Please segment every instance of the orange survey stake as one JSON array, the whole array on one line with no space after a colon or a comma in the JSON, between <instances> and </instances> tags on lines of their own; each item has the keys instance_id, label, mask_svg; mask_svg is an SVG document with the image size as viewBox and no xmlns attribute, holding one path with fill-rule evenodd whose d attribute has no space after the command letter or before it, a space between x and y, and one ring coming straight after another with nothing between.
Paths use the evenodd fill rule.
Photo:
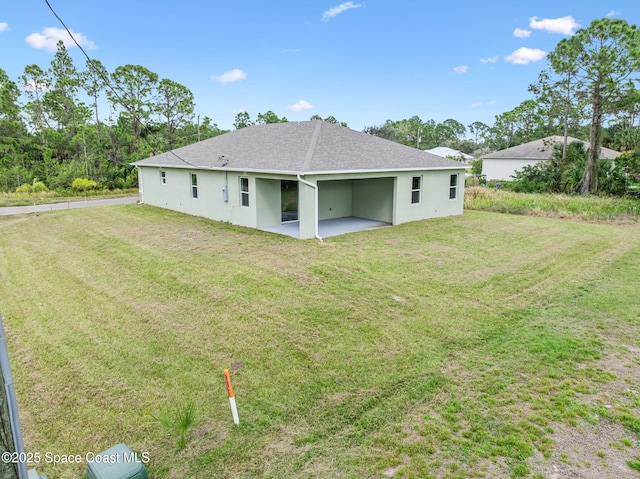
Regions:
<instances>
[{"instance_id":1,"label":"orange survey stake","mask_svg":"<svg viewBox=\"0 0 640 479\"><path fill-rule=\"evenodd\" d=\"M229 369L225 369L223 372L228 393L229 398L233 398L234 397L234 393L231 381Z\"/></svg>"},{"instance_id":2,"label":"orange survey stake","mask_svg":"<svg viewBox=\"0 0 640 479\"><path fill-rule=\"evenodd\" d=\"M232 413L233 420L236 425L239 425L239 419L235 400L234 393L230 377L229 369L225 369L223 372L228 393L230 405Z\"/></svg>"}]
</instances>

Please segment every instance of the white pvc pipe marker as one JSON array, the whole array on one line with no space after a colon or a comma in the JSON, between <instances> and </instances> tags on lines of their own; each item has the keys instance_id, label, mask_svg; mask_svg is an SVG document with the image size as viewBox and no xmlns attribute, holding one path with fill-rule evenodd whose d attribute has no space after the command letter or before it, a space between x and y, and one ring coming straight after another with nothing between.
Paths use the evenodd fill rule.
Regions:
<instances>
[{"instance_id":1,"label":"white pvc pipe marker","mask_svg":"<svg viewBox=\"0 0 640 479\"><path fill-rule=\"evenodd\" d=\"M239 426L239 418L236 405L233 388L232 385L229 370L225 369L223 372L227 388L233 419L235 424Z\"/></svg>"}]
</instances>

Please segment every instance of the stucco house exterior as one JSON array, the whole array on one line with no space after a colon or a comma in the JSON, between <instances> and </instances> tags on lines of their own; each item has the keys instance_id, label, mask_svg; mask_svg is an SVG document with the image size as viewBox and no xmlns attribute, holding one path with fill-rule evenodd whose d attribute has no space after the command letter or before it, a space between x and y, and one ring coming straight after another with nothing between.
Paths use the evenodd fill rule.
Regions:
<instances>
[{"instance_id":1,"label":"stucco house exterior","mask_svg":"<svg viewBox=\"0 0 640 479\"><path fill-rule=\"evenodd\" d=\"M462 214L464 190L464 164L327 122L316 120L251 126L133 163L138 169L141 201L147 204L243 226L284 233L301 238L321 238L322 222L341 218L361 218L392 225L429 218ZM286 223L288 233L278 229Z\"/></svg>"},{"instance_id":2,"label":"stucco house exterior","mask_svg":"<svg viewBox=\"0 0 640 479\"><path fill-rule=\"evenodd\" d=\"M550 160L553 153L555 144L563 144L564 140L564 136L552 136L541 139L484 155L481 158L483 162L482 167L482 173L489 180L511 180L514 175L528 165L533 165L540 162ZM621 154L614 150L606 148L601 148L601 159L614 159ZM568 136L568 144L581 141ZM588 142L582 141L588 148Z\"/></svg>"}]
</instances>

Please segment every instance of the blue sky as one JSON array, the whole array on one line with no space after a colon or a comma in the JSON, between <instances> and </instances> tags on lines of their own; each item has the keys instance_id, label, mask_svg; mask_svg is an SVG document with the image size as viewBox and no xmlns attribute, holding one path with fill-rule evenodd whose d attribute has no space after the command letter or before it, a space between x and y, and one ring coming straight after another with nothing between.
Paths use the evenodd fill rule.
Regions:
<instances>
[{"instance_id":1,"label":"blue sky","mask_svg":"<svg viewBox=\"0 0 640 479\"><path fill-rule=\"evenodd\" d=\"M553 50L556 44L593 20L609 16L640 25L640 3L636 0L597 1L585 0L438 1L416 0L274 0L270 2L249 0L217 1L111 0L107 1L49 0L51 4L92 58L100 60L110 72L120 65L137 64L188 87L195 95L197 115L208 116L222 128L231 128L237 112L246 110L254 120L258 113L270 110L293 121L307 120L311 115L334 116L356 130L415 115L440 122L450 117L467 125L477 120L492 125L496 115L510 110L530 96L527 89L546 65L545 54ZM84 69L84 56L70 41L44 0L0 0L0 66L17 83L26 65L35 64L48 69L57 39L65 40L77 67Z\"/></svg>"}]
</instances>

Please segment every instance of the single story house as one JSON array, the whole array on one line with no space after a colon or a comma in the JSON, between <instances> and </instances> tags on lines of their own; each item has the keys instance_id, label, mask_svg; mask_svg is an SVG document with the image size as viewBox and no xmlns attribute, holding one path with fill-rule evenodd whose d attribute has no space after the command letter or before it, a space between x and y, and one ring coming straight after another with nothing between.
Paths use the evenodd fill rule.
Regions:
<instances>
[{"instance_id":1,"label":"single story house","mask_svg":"<svg viewBox=\"0 0 640 479\"><path fill-rule=\"evenodd\" d=\"M143 203L243 226L266 230L306 239L342 233L334 228L338 220L354 225L359 221L367 221L372 225L393 225L429 218L463 214L464 166L458 162L324 121L315 120L251 126L135 162L138 169L140 196Z\"/></svg>"},{"instance_id":2,"label":"single story house","mask_svg":"<svg viewBox=\"0 0 640 479\"><path fill-rule=\"evenodd\" d=\"M555 144L563 144L564 140L564 136L552 136L491 153L482 156L482 173L489 180L511 180L514 175L526 166L535 164L544 161L550 160L553 153ZM621 154L617 151L606 148L601 148L601 159L614 159ZM576 139L572 137L568 137L568 144L582 141ZM588 147L588 142L582 142Z\"/></svg>"},{"instance_id":3,"label":"single story house","mask_svg":"<svg viewBox=\"0 0 640 479\"><path fill-rule=\"evenodd\" d=\"M475 159L473 156L466 154L458 150L453 149L449 147L436 147L431 149L425 150L425 152L429 153L446 158L453 159L462 163L467 171L466 176L472 176L470 172L472 166L470 162Z\"/></svg>"},{"instance_id":4,"label":"single story house","mask_svg":"<svg viewBox=\"0 0 640 479\"><path fill-rule=\"evenodd\" d=\"M460 161L467 162L475 160L474 156L467 154L449 147L435 147L435 148L424 150L427 152L439 156L449 158L459 159Z\"/></svg>"}]
</instances>

